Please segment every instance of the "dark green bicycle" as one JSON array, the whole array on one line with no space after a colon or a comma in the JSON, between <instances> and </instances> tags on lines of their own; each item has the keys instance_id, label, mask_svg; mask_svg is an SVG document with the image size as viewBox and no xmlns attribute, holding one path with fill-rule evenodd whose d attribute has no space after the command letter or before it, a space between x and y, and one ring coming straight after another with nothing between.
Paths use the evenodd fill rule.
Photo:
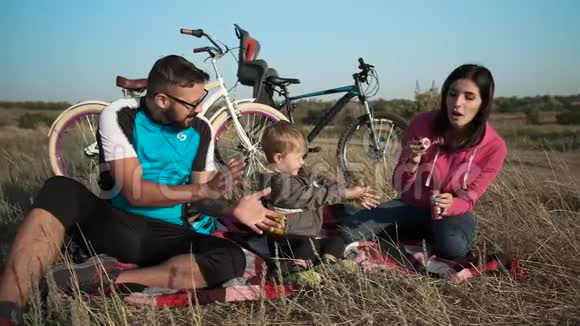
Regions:
<instances>
[{"instance_id":1,"label":"dark green bicycle","mask_svg":"<svg viewBox=\"0 0 580 326\"><path fill-rule=\"evenodd\" d=\"M386 180L390 176L399 156L401 148L401 139L408 123L402 118L390 112L378 112L369 105L368 98L377 94L379 86L378 76L373 66L364 62L363 58L359 58L359 71L353 74L354 84L349 86L342 87L295 96L289 96L288 85L301 83L298 79L284 78L278 77L275 71L266 78L263 84L263 89L258 92L257 101L285 111L290 121L294 123L294 114L297 100L330 94L345 93L338 101L321 116L307 135L309 143L316 139L322 130L331 123L338 113L346 107L349 102L358 99L358 103L366 113L354 119L339 136L336 152L337 162L346 180L350 181L373 178L375 182L379 178ZM273 99L274 94L280 95L283 100L276 104ZM319 151L321 148L311 148L310 151Z\"/></svg>"}]
</instances>

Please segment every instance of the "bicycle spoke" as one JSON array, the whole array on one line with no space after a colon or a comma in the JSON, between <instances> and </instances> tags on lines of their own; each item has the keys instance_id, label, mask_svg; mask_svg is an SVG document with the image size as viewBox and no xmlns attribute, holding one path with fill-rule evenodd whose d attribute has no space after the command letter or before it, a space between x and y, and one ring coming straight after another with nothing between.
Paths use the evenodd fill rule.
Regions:
<instances>
[{"instance_id":1,"label":"bicycle spoke","mask_svg":"<svg viewBox=\"0 0 580 326\"><path fill-rule=\"evenodd\" d=\"M254 144L256 140L255 130L255 120L256 120L254 115L252 115L252 118L248 117L248 125L246 129L246 130L248 134L248 138L249 138L252 145Z\"/></svg>"},{"instance_id":2,"label":"bicycle spoke","mask_svg":"<svg viewBox=\"0 0 580 326\"><path fill-rule=\"evenodd\" d=\"M245 175L251 179L257 173L263 172L267 167L267 158L261 150L261 141L265 129L270 125L277 121L277 120L260 112L241 112L238 120L248 139L253 150L250 152L247 148L243 147L233 123L233 119L226 120L225 124L219 127L221 131L219 138L216 141L216 159L221 162L226 162L230 159L238 156L245 157L247 162Z\"/></svg>"},{"instance_id":3,"label":"bicycle spoke","mask_svg":"<svg viewBox=\"0 0 580 326\"><path fill-rule=\"evenodd\" d=\"M56 141L55 158L60 166L59 172L69 177L77 179L91 189L97 190L95 187L95 181L98 177L99 166L98 161L98 147L95 146L97 141L98 117L100 110L96 109L92 111L83 112L71 118L58 133L58 137Z\"/></svg>"},{"instance_id":4,"label":"bicycle spoke","mask_svg":"<svg viewBox=\"0 0 580 326\"><path fill-rule=\"evenodd\" d=\"M378 129L379 135L378 133L377 140L378 144L377 145L377 150L380 150L380 144L382 137L381 139L382 133L383 118L379 120L380 123L377 129Z\"/></svg>"},{"instance_id":5,"label":"bicycle spoke","mask_svg":"<svg viewBox=\"0 0 580 326\"><path fill-rule=\"evenodd\" d=\"M251 176L254 172L254 159L252 155L251 155L248 160L249 163L247 167L247 174Z\"/></svg>"},{"instance_id":6,"label":"bicycle spoke","mask_svg":"<svg viewBox=\"0 0 580 326\"><path fill-rule=\"evenodd\" d=\"M394 129L394 124L391 124L391 126L388 137L387 136L387 141L385 145L385 147L383 151L383 157L387 156L386 155L387 148L389 147L390 140L392 133Z\"/></svg>"},{"instance_id":7,"label":"bicycle spoke","mask_svg":"<svg viewBox=\"0 0 580 326\"><path fill-rule=\"evenodd\" d=\"M405 125L378 113L373 118L372 124L368 118L360 121L349 128L341 138L339 162L345 177L349 180L356 180L372 178L384 179L385 176L391 174L398 158L398 152L400 149L400 140L404 133Z\"/></svg>"},{"instance_id":8,"label":"bicycle spoke","mask_svg":"<svg viewBox=\"0 0 580 326\"><path fill-rule=\"evenodd\" d=\"M234 139L230 139L223 137L221 137L220 140L223 140L233 144L235 140Z\"/></svg>"},{"instance_id":9,"label":"bicycle spoke","mask_svg":"<svg viewBox=\"0 0 580 326\"><path fill-rule=\"evenodd\" d=\"M257 124L254 120L254 124L252 128L253 140L253 145L257 145L256 144L261 142L261 140L260 136L262 127L260 122L258 118ZM253 119L256 120L255 118Z\"/></svg>"},{"instance_id":10,"label":"bicycle spoke","mask_svg":"<svg viewBox=\"0 0 580 326\"><path fill-rule=\"evenodd\" d=\"M254 145L259 142L260 142L259 135L259 127L260 129L259 122L259 118L257 123L256 119L257 121L256 117L253 117L252 127L251 128L252 140L252 144Z\"/></svg>"},{"instance_id":11,"label":"bicycle spoke","mask_svg":"<svg viewBox=\"0 0 580 326\"><path fill-rule=\"evenodd\" d=\"M97 141L98 124L98 120L96 122L95 119L96 118L98 119L98 117L92 116L91 118L95 131L92 133L94 137L94 140Z\"/></svg>"},{"instance_id":12,"label":"bicycle spoke","mask_svg":"<svg viewBox=\"0 0 580 326\"><path fill-rule=\"evenodd\" d=\"M267 125L268 121L264 116L263 121L263 126L261 127L261 131L259 136L261 140L261 138L262 138L266 128L267 128Z\"/></svg>"},{"instance_id":13,"label":"bicycle spoke","mask_svg":"<svg viewBox=\"0 0 580 326\"><path fill-rule=\"evenodd\" d=\"M252 144L255 145L261 142L261 138L263 134L263 130L264 130L268 121L267 119L261 116L257 117L254 115L251 129L252 139ZM263 121L263 124L259 121Z\"/></svg>"},{"instance_id":14,"label":"bicycle spoke","mask_svg":"<svg viewBox=\"0 0 580 326\"><path fill-rule=\"evenodd\" d=\"M92 122L89 118L90 117L85 117L89 126L90 130L91 130L91 134L93 134L94 136L95 132L95 131L93 127Z\"/></svg>"},{"instance_id":15,"label":"bicycle spoke","mask_svg":"<svg viewBox=\"0 0 580 326\"><path fill-rule=\"evenodd\" d=\"M261 152L257 152L261 158L257 160L257 163L262 171L263 171L267 170L267 166L261 162L267 162L267 159L265 155Z\"/></svg>"},{"instance_id":16,"label":"bicycle spoke","mask_svg":"<svg viewBox=\"0 0 580 326\"><path fill-rule=\"evenodd\" d=\"M98 167L98 165L96 161L97 160L91 159L91 170L89 171L97 171Z\"/></svg>"},{"instance_id":17,"label":"bicycle spoke","mask_svg":"<svg viewBox=\"0 0 580 326\"><path fill-rule=\"evenodd\" d=\"M253 137L254 135L254 141L255 139L255 128L256 116L254 115L252 115L252 122L251 129L250 129L252 133Z\"/></svg>"},{"instance_id":18,"label":"bicycle spoke","mask_svg":"<svg viewBox=\"0 0 580 326\"><path fill-rule=\"evenodd\" d=\"M87 140L86 134L83 130L82 124L80 122L76 122L75 125L79 125L80 123L80 128L79 128L81 135L83 138L83 140L85 144L89 143L88 138Z\"/></svg>"},{"instance_id":19,"label":"bicycle spoke","mask_svg":"<svg viewBox=\"0 0 580 326\"><path fill-rule=\"evenodd\" d=\"M260 132L259 137L260 141L263 137L266 127L266 120L264 119L265 120L264 125L261 129Z\"/></svg>"}]
</instances>

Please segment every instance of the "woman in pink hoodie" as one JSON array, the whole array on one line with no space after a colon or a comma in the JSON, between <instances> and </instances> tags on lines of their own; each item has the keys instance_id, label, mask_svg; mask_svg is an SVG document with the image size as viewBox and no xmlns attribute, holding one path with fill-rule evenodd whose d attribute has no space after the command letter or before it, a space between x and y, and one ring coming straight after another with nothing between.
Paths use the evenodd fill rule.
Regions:
<instances>
[{"instance_id":1,"label":"woman in pink hoodie","mask_svg":"<svg viewBox=\"0 0 580 326\"><path fill-rule=\"evenodd\" d=\"M478 65L466 64L455 69L445 81L442 88L440 110L418 114L411 122L402 140L403 149L392 179L393 185L400 195L399 199L385 203L371 210L361 210L346 218L341 227L341 233L347 242L370 238L376 235L390 237L404 235L430 240L437 255L447 258L464 257L471 249L475 228L475 220L472 212L477 201L501 170L507 154L507 145L487 121L492 108L494 88L493 76L487 68Z\"/></svg>"}]
</instances>

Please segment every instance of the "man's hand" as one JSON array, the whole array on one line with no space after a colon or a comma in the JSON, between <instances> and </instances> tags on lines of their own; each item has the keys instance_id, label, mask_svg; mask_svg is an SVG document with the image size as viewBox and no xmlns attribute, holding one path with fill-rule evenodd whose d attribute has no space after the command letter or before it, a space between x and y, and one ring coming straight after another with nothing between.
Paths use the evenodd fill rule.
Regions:
<instances>
[{"instance_id":1,"label":"man's hand","mask_svg":"<svg viewBox=\"0 0 580 326\"><path fill-rule=\"evenodd\" d=\"M262 204L260 200L262 197L266 196L271 192L271 188L267 188L243 197L235 206L232 213L233 217L243 224L250 228L258 234L262 234L264 231L271 232L276 228L281 228L283 226L273 220L283 218L283 214L266 209Z\"/></svg>"},{"instance_id":2,"label":"man's hand","mask_svg":"<svg viewBox=\"0 0 580 326\"><path fill-rule=\"evenodd\" d=\"M227 163L226 168L226 172L234 183L240 179L243 175L245 166L245 162L242 160L238 160L232 159Z\"/></svg>"},{"instance_id":3,"label":"man's hand","mask_svg":"<svg viewBox=\"0 0 580 326\"><path fill-rule=\"evenodd\" d=\"M440 207L442 212L441 215L446 215L446 211L452 206L454 199L453 195L450 193L443 193L434 197L434 204L438 207Z\"/></svg>"},{"instance_id":4,"label":"man's hand","mask_svg":"<svg viewBox=\"0 0 580 326\"><path fill-rule=\"evenodd\" d=\"M227 163L225 171L218 171L210 181L200 186L202 192L206 199L216 199L224 197L227 192L231 192L235 184L242 176L244 171L245 163L240 160L231 160Z\"/></svg>"}]
</instances>

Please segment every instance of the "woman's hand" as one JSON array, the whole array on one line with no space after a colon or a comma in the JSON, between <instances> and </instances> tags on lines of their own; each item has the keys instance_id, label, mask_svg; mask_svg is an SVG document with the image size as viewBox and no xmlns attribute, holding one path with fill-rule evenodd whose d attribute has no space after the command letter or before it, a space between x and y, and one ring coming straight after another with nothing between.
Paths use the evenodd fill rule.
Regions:
<instances>
[{"instance_id":1,"label":"woman's hand","mask_svg":"<svg viewBox=\"0 0 580 326\"><path fill-rule=\"evenodd\" d=\"M407 151L410 155L407 161L408 163L412 163L417 166L421 161L421 157L426 153L431 144L427 137L421 139L417 138L407 143Z\"/></svg>"},{"instance_id":2,"label":"woman's hand","mask_svg":"<svg viewBox=\"0 0 580 326\"><path fill-rule=\"evenodd\" d=\"M356 186L345 189L345 193L344 197L348 200L352 200L359 206L366 209L370 209L375 207L379 205L380 197L373 192L370 187Z\"/></svg>"},{"instance_id":3,"label":"woman's hand","mask_svg":"<svg viewBox=\"0 0 580 326\"><path fill-rule=\"evenodd\" d=\"M362 195L362 196L355 200L356 204L361 207L365 209L371 209L376 207L380 204L379 200L381 200L379 196L369 192Z\"/></svg>"},{"instance_id":4,"label":"woman's hand","mask_svg":"<svg viewBox=\"0 0 580 326\"><path fill-rule=\"evenodd\" d=\"M372 188L368 187L358 186L353 186L355 187L350 187L345 189L344 194L344 198L348 200L355 200L359 198L365 194L370 192Z\"/></svg>"},{"instance_id":5,"label":"woman's hand","mask_svg":"<svg viewBox=\"0 0 580 326\"><path fill-rule=\"evenodd\" d=\"M437 207L441 208L441 215L446 215L446 211L452 206L454 199L453 195L450 193L443 193L434 197L434 203Z\"/></svg>"}]
</instances>

